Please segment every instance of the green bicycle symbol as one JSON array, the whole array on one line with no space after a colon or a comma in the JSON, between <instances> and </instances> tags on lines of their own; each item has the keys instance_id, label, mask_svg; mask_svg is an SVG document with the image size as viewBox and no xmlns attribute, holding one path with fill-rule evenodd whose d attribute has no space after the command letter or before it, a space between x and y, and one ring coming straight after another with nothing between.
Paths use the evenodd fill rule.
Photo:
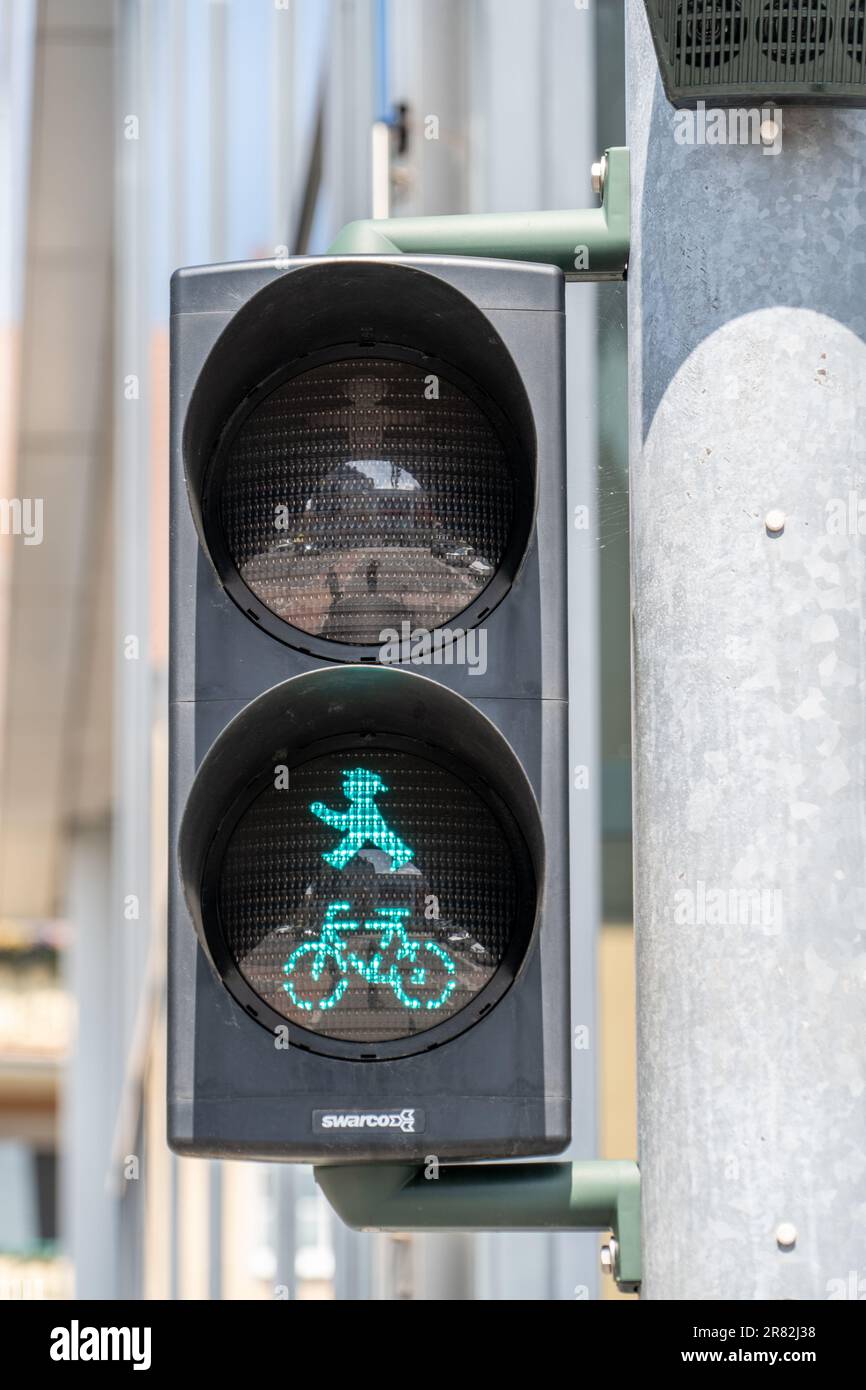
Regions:
<instances>
[{"instance_id":1,"label":"green bicycle symbol","mask_svg":"<svg viewBox=\"0 0 866 1390\"><path fill-rule=\"evenodd\" d=\"M368 984L389 987L404 1009L434 1011L443 1007L456 987L456 966L448 952L434 941L415 942L407 935L403 919L411 915L410 907L382 907L377 918L363 923L365 933L380 933L377 951L368 960L352 951L346 937L361 930L359 921L336 918L350 910L349 902L335 901L327 906L320 938L300 944L283 965L284 988L297 1008L307 1011L335 1009L345 993L353 971ZM396 956L387 970L383 968L383 954L396 947Z\"/></svg>"}]
</instances>

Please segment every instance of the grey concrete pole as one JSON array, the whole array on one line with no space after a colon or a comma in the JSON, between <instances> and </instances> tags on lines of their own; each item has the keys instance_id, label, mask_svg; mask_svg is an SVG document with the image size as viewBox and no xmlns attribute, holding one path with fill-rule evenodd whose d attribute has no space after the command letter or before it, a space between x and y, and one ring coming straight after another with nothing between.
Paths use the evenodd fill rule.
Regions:
<instances>
[{"instance_id":1,"label":"grey concrete pole","mask_svg":"<svg viewBox=\"0 0 866 1390\"><path fill-rule=\"evenodd\" d=\"M635 883L638 951L640 1156L644 1188L644 1296L653 1299L826 1299L866 1294L866 813L866 705L866 503L866 394L866 253L864 175L866 112L786 108L779 154L754 145L677 143L674 113L663 98L642 0L628 0L628 141L632 150L633 226L629 282L635 729Z\"/></svg>"}]
</instances>

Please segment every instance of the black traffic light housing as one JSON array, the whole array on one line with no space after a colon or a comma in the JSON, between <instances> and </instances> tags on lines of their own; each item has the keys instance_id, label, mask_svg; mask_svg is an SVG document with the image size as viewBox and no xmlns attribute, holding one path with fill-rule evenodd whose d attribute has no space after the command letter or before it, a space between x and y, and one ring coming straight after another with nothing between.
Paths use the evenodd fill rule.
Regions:
<instances>
[{"instance_id":1,"label":"black traffic light housing","mask_svg":"<svg viewBox=\"0 0 866 1390\"><path fill-rule=\"evenodd\" d=\"M178 1153L321 1162L339 1158L490 1157L558 1152L570 1138L568 843L563 276L551 267L464 258L358 256L204 267L176 272L172 285L171 867L169 901L169 1140ZM363 793L376 824L363 849L334 847ZM261 540L282 498L288 524ZM418 641L418 613L439 618ZM376 626L401 633L386 652ZM486 547L456 534L459 519Z\"/></svg>"}]
</instances>

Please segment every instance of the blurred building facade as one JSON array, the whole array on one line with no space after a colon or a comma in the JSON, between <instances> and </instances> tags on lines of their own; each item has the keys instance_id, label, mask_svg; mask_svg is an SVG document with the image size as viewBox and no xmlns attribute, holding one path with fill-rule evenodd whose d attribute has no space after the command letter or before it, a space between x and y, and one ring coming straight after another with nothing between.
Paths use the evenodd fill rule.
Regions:
<instances>
[{"instance_id":1,"label":"blurred building facade","mask_svg":"<svg viewBox=\"0 0 866 1390\"><path fill-rule=\"evenodd\" d=\"M323 251L345 221L367 216L590 205L589 162L623 135L622 13L617 0L47 0L0 0L0 384L2 496L43 501L42 544L7 524L0 540L0 1274L11 1296L163 1298L596 1298L597 1239L589 1236L361 1237L343 1229L320 1199L308 1169L176 1159L164 1144L164 934L168 850L166 832L168 281L176 265ZM571 578L573 758L590 767L592 795L574 796L574 1020L588 1040L575 1064L575 1156L634 1154L630 912L628 589L623 287L568 287L570 506L589 505L592 527L575 539Z\"/></svg>"}]
</instances>

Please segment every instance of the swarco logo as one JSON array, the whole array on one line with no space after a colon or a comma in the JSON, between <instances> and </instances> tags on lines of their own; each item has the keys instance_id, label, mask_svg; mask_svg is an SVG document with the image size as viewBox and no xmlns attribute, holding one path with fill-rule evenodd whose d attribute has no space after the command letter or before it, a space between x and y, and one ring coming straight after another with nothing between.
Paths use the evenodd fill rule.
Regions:
<instances>
[{"instance_id":1,"label":"swarco logo","mask_svg":"<svg viewBox=\"0 0 866 1390\"><path fill-rule=\"evenodd\" d=\"M397 1129L405 1133L415 1133L423 1130L424 1114L413 1107L400 1110L387 1112L373 1111L315 1111L313 1117L315 1130Z\"/></svg>"}]
</instances>

